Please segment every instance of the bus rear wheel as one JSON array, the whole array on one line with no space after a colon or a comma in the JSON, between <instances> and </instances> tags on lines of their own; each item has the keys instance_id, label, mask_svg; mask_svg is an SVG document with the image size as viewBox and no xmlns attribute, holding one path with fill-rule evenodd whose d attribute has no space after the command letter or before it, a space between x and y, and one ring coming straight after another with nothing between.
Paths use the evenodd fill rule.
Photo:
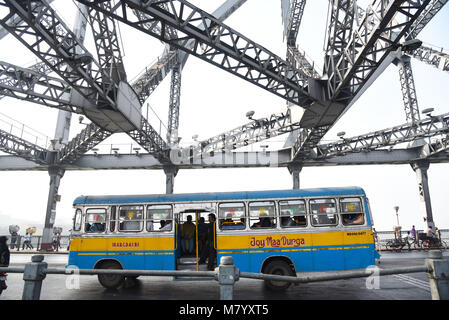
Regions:
<instances>
[{"instance_id":1,"label":"bus rear wheel","mask_svg":"<svg viewBox=\"0 0 449 320\"><path fill-rule=\"evenodd\" d=\"M285 276L295 276L295 275L291 267L287 262L280 260L274 260L267 265L263 273L269 274ZM264 282L267 289L274 291L283 291L289 288L292 283L291 282L283 281L265 280Z\"/></svg>"},{"instance_id":2,"label":"bus rear wheel","mask_svg":"<svg viewBox=\"0 0 449 320\"><path fill-rule=\"evenodd\" d=\"M101 285L106 288L109 289L115 289L122 285L124 280L124 276L118 275L103 274L99 274L98 279ZM106 261L98 268L101 269L122 269L120 265L116 262L112 261Z\"/></svg>"}]
</instances>

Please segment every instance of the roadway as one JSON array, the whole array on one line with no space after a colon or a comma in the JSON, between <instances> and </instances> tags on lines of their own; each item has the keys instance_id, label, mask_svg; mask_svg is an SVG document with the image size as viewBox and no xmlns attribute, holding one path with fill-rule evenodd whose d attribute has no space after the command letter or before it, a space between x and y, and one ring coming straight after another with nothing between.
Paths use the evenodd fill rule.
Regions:
<instances>
[{"instance_id":1,"label":"roadway","mask_svg":"<svg viewBox=\"0 0 449 320\"><path fill-rule=\"evenodd\" d=\"M309 283L290 287L285 293L275 293L265 290L262 280L240 279L234 286L234 300L372 300L431 300L428 278L424 272L401 275L383 276L377 279L373 278L368 283L366 278ZM44 281L41 294L41 299L46 300L114 300L118 299L137 300L219 300L219 285L215 280L191 281L173 281L171 277L140 277L134 285L130 284L116 290L106 290L99 283L96 276L81 276L79 280L79 288L69 289L75 285L73 281L66 286L67 276L63 275L48 275ZM422 265L427 254L424 250L398 253L382 252L378 267L387 268ZM7 282L9 288L0 296L0 300L21 300L24 281L22 274L9 274ZM45 261L52 267L64 267L67 262L67 254L45 254ZM11 266L21 266L30 261L32 254L11 254ZM449 252L445 251L443 256L449 259Z\"/></svg>"}]
</instances>

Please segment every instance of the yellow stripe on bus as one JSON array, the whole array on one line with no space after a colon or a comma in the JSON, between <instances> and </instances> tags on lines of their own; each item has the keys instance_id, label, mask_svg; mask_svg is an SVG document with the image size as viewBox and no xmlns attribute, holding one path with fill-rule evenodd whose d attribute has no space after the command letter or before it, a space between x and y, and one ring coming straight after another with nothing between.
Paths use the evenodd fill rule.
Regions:
<instances>
[{"instance_id":1,"label":"yellow stripe on bus","mask_svg":"<svg viewBox=\"0 0 449 320\"><path fill-rule=\"evenodd\" d=\"M132 238L75 238L71 241L70 248L71 251L149 251L170 250L174 250L174 238L170 237L158 238L139 238L136 237Z\"/></svg>"},{"instance_id":2,"label":"yellow stripe on bus","mask_svg":"<svg viewBox=\"0 0 449 320\"><path fill-rule=\"evenodd\" d=\"M277 248L300 247L336 246L343 246L359 244L370 244L374 243L372 231L368 230L356 231L309 233L275 234L253 235L221 235L217 237L217 249L259 249Z\"/></svg>"}]
</instances>

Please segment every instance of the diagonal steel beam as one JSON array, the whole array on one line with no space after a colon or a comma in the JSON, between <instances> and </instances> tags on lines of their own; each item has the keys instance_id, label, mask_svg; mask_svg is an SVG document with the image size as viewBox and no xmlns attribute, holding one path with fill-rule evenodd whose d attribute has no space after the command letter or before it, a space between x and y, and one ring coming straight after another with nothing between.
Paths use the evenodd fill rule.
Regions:
<instances>
[{"instance_id":1,"label":"diagonal steel beam","mask_svg":"<svg viewBox=\"0 0 449 320\"><path fill-rule=\"evenodd\" d=\"M325 108L319 109L312 114L306 110L302 119L312 119L312 128L305 129L300 134L295 144L292 148L292 160L296 161L306 156L308 151L314 148L323 136L354 102L361 94L383 70L382 63L394 51L398 49L400 40L405 36L413 24L430 2L430 0L403 0L378 1L374 0L367 9L361 23L354 31L342 54L333 69L335 75L327 84L327 92L329 99Z\"/></svg>"},{"instance_id":2,"label":"diagonal steel beam","mask_svg":"<svg viewBox=\"0 0 449 320\"><path fill-rule=\"evenodd\" d=\"M126 76L117 31L117 27L115 21L110 17L102 13L101 11L93 10L90 7L88 10L90 23L92 30L99 63L101 68L104 72L103 82L107 82L113 80L115 84L121 81L126 81ZM111 10L111 2L105 2L98 4L106 11Z\"/></svg>"},{"instance_id":3,"label":"diagonal steel beam","mask_svg":"<svg viewBox=\"0 0 449 320\"><path fill-rule=\"evenodd\" d=\"M444 6L449 0L432 0L427 6L425 10L421 14L414 22L411 27L406 37L408 39L415 39L424 28L433 18Z\"/></svg>"},{"instance_id":4,"label":"diagonal steel beam","mask_svg":"<svg viewBox=\"0 0 449 320\"><path fill-rule=\"evenodd\" d=\"M102 129L95 124L94 123L90 123L75 137L66 145L58 151L57 157L55 161L58 163L71 163L75 161L80 158L83 154L91 149L103 141L107 138L112 135L112 133Z\"/></svg>"},{"instance_id":5,"label":"diagonal steel beam","mask_svg":"<svg viewBox=\"0 0 449 320\"><path fill-rule=\"evenodd\" d=\"M112 10L104 13L137 29L168 43L173 46L196 56L229 72L265 89L300 106L306 107L315 100L309 94L307 88L307 77L302 71L294 69L281 58L227 26L211 15L201 10L184 0L169 0L146 4L144 1L134 0L124 0L115 5ZM148 29L145 23L149 20L144 21L130 15L130 10L138 10L160 23L160 28ZM169 34L164 31L167 24L178 30L179 38L171 39ZM76 0L97 10L103 11L98 3L85 0ZM205 30L201 30L193 24L200 21ZM166 3L171 11L167 11L159 6ZM190 39L194 42L193 49L188 44Z\"/></svg>"},{"instance_id":6,"label":"diagonal steel beam","mask_svg":"<svg viewBox=\"0 0 449 320\"><path fill-rule=\"evenodd\" d=\"M29 142L21 138L0 129L0 150L7 153L18 156L27 160L30 160L36 163L40 164L45 165L49 163L51 159L47 158L51 155L50 151L39 146Z\"/></svg>"},{"instance_id":7,"label":"diagonal steel beam","mask_svg":"<svg viewBox=\"0 0 449 320\"><path fill-rule=\"evenodd\" d=\"M58 78L52 77L46 74L19 67L2 61L0 61L0 96L7 96L27 101L36 103L66 111L77 113L82 113L82 108L89 103L86 101L79 100L79 102L85 102L78 105L76 101L71 101L70 97L71 87L64 81Z\"/></svg>"},{"instance_id":8,"label":"diagonal steel beam","mask_svg":"<svg viewBox=\"0 0 449 320\"><path fill-rule=\"evenodd\" d=\"M36 6L29 6L27 2L11 0L0 1L0 6L9 8L9 14L0 19L0 24L13 35L32 52L86 99L101 106L109 107L116 105L109 92L115 92L117 88L109 83L103 84L104 74L100 66L93 57L61 19L47 1L43 0L38 2ZM6 23L12 15L17 15L24 21L20 26L10 26Z\"/></svg>"}]
</instances>

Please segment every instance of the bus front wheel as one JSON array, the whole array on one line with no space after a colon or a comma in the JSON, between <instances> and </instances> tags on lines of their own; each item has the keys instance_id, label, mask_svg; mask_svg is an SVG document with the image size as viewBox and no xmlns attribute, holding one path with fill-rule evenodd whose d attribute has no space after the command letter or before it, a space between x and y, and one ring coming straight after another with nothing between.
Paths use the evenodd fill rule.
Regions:
<instances>
[{"instance_id":1,"label":"bus front wheel","mask_svg":"<svg viewBox=\"0 0 449 320\"><path fill-rule=\"evenodd\" d=\"M103 274L99 274L98 279L101 285L106 288L109 289L114 289L118 288L122 284L124 280L124 276L118 275ZM106 261L98 268L101 269L122 269L120 265L116 262L112 261Z\"/></svg>"},{"instance_id":2,"label":"bus front wheel","mask_svg":"<svg viewBox=\"0 0 449 320\"><path fill-rule=\"evenodd\" d=\"M287 262L279 260L274 260L267 265L263 273L269 274L285 276L295 276L295 275L291 267ZM275 291L283 291L290 287L291 282L283 281L265 280L264 282L266 287L270 290Z\"/></svg>"}]
</instances>

